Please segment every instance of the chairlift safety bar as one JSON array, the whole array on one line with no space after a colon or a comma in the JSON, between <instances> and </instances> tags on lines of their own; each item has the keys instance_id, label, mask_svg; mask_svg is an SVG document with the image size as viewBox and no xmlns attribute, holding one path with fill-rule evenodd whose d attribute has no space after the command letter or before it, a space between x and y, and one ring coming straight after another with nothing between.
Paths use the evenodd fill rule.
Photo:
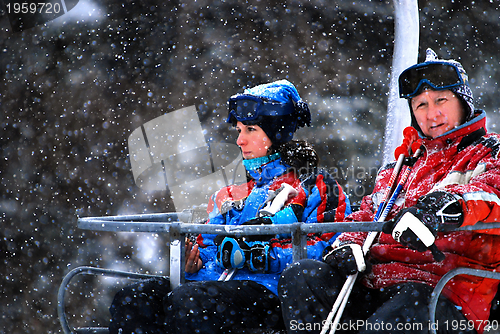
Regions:
<instances>
[{"instance_id":1,"label":"chairlift safety bar","mask_svg":"<svg viewBox=\"0 0 500 334\"><path fill-rule=\"evenodd\" d=\"M184 245L186 234L210 234L240 237L251 235L265 235L290 234L292 239L293 253L293 262L307 257L306 236L311 233L323 233L332 232L336 233L347 232L367 232L372 231L381 232L383 224L379 222L345 222L305 223L258 225L223 225L191 223L191 212L186 211L175 213L142 214L78 218L78 225L79 229L107 232L139 232L162 233L168 234L170 245L170 278L172 286L174 287L184 282L184 273L182 269L184 261ZM458 230L476 230L500 228L500 223L478 223L472 226L465 226Z\"/></svg>"},{"instance_id":2,"label":"chairlift safety bar","mask_svg":"<svg viewBox=\"0 0 500 334\"><path fill-rule=\"evenodd\" d=\"M372 231L381 232L383 225L379 222L345 222L303 223L268 225L221 225L196 223L192 210L185 210L181 212L167 213L141 214L78 218L77 224L79 229L101 232L136 232L165 233L170 244L170 269L169 276L172 287L179 286L184 280L184 274L183 265L185 256L184 251L185 236L191 234L213 234L240 237L250 235L263 235L290 234L292 239L293 258L294 262L307 257L307 250L306 235L314 233L368 232ZM71 279L80 274L100 275L129 278L142 279L156 276L89 267L76 267L63 278L58 294L58 313L62 327L64 333L73 333L66 320L64 306L64 295ZM435 288L429 309L431 320L435 319L435 312L438 298L446 283L455 276L463 274L500 279L500 273L496 273L466 268L458 268L451 271L443 277ZM458 229L464 231L495 229L500 228L500 223L477 223L472 226L465 226ZM108 328L79 328L90 333L106 333Z\"/></svg>"}]
</instances>

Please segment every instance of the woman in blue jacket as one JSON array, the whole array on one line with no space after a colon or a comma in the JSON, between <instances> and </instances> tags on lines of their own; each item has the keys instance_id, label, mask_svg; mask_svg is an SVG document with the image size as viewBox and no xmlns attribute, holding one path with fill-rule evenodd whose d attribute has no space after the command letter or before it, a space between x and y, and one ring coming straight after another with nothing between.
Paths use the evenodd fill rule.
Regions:
<instances>
[{"instance_id":1,"label":"woman in blue jacket","mask_svg":"<svg viewBox=\"0 0 500 334\"><path fill-rule=\"evenodd\" d=\"M158 280L142 282L125 288L118 293L111 307L112 319L110 326L110 333L195 333L229 333L250 331L285 330L277 294L277 284L280 274L292 260L291 238L285 235L238 238L209 235L199 235L194 245L190 241L186 245L186 283L170 291L168 282ZM227 122L232 124L238 132L237 144L241 150L248 178L248 183L225 187L211 196L208 207L209 224L239 225L244 224L289 224L297 222L318 223L325 221L342 221L350 212L349 201L336 181L327 173L317 169L318 159L316 152L307 142L292 139L297 128L310 125L310 113L307 105L300 97L295 87L285 79L275 82L254 87L229 98L229 114ZM308 258L320 259L323 249L333 241L333 234L308 235ZM223 273L235 269L235 273L229 281L218 281Z\"/></svg>"}]
</instances>

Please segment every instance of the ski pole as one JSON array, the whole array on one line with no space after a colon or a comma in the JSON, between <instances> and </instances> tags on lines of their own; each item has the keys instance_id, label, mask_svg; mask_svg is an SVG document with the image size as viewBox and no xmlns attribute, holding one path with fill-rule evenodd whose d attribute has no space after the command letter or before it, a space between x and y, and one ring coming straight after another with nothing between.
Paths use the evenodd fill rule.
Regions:
<instances>
[{"instance_id":1,"label":"ski pole","mask_svg":"<svg viewBox=\"0 0 500 334\"><path fill-rule=\"evenodd\" d=\"M405 156L404 154L400 154L392 174L388 184L385 190L381 203L380 203L375 216L374 221L378 221L379 218L382 213L387 200L394 185L402 165L404 161Z\"/></svg>"},{"instance_id":2,"label":"ski pole","mask_svg":"<svg viewBox=\"0 0 500 334\"><path fill-rule=\"evenodd\" d=\"M348 285L342 297L342 303L338 307L338 311L335 311L336 315L334 321L330 330L330 334L335 333L337 325L340 321L343 311L344 310L358 274L358 273L349 276L344 286ZM390 199L382 213L377 221L378 222L383 222L387 216L391 209L394 203L407 180L411 171L411 167L406 164L400 180ZM363 244L363 254L366 255L369 249L373 243L379 232L369 232L369 233ZM417 148L413 157L418 157L421 151L420 148ZM401 153L400 157L404 155ZM325 323L328 324L329 320ZM420 142L418 144L420 147ZM340 293L338 298L339 300Z\"/></svg>"},{"instance_id":3,"label":"ski pole","mask_svg":"<svg viewBox=\"0 0 500 334\"><path fill-rule=\"evenodd\" d=\"M233 276L236 272L237 269L236 268L232 268L230 269L225 269L223 273L222 273L218 279L218 281L229 281Z\"/></svg>"},{"instance_id":4,"label":"ski pole","mask_svg":"<svg viewBox=\"0 0 500 334\"><path fill-rule=\"evenodd\" d=\"M385 191L381 202L378 208L375 216L374 221L378 221L381 214L388 198L393 188L398 175L401 169L405 157L409 156L409 151L412 145L418 138L418 132L412 127L408 127L403 130L404 139L402 145L401 145L395 149L395 157L397 158L397 162L395 166L392 174Z\"/></svg>"},{"instance_id":5,"label":"ski pole","mask_svg":"<svg viewBox=\"0 0 500 334\"><path fill-rule=\"evenodd\" d=\"M321 334L326 334L327 331L335 314L338 314L334 321L332 329L333 329L340 320L339 314L337 311L341 308L345 308L345 304L348 298L345 298L346 294L351 290L354 282L357 277L357 273L353 275L349 275L341 290L338 295L336 300L330 312L322 329ZM384 192L384 194L375 216L374 221L378 221L384 208L386 202L393 187L398 175L404 160L405 156L404 154L400 154L388 184ZM371 238L369 233L367 239Z\"/></svg>"},{"instance_id":6,"label":"ski pole","mask_svg":"<svg viewBox=\"0 0 500 334\"><path fill-rule=\"evenodd\" d=\"M383 212L377 221L379 222L383 222L389 213L392 207L408 178L412 168L408 165L405 165L399 182ZM356 272L351 280L346 281L345 286L349 282L349 286L342 298L342 303L339 307L338 311L336 311L336 317L330 331L331 334L335 333L337 325L339 322L347 302L349 296L352 290L355 280L359 274ZM363 254L366 255L369 249L373 243L379 232L369 232L369 233L363 244ZM417 158L421 151L420 146L420 142L415 142L418 146L412 158Z\"/></svg>"},{"instance_id":7,"label":"ski pole","mask_svg":"<svg viewBox=\"0 0 500 334\"><path fill-rule=\"evenodd\" d=\"M351 292L358 273L357 273L348 277L332 308L322 329L321 334L325 334L329 327L333 316L336 314L335 320L332 324L330 333L335 333L337 325L339 322L346 305L349 296ZM388 196L387 193L391 190L396 179L399 173L404 159L408 151L410 140L415 140L418 135L405 129L405 140L402 146L398 147L395 153L399 154L398 161L394 169L384 194L382 202L385 202ZM382 212L383 204L379 206L374 220L378 222L384 221L390 211L402 188L406 182L411 171L411 166L405 165L402 177L384 210ZM363 247L363 253L366 254L378 234L377 232L370 232L365 240ZM411 147L414 152L413 158L417 158L421 151L420 149L421 143L419 139L417 142L412 143ZM406 138L410 139L405 144Z\"/></svg>"},{"instance_id":8,"label":"ski pole","mask_svg":"<svg viewBox=\"0 0 500 334\"><path fill-rule=\"evenodd\" d=\"M339 322L343 312L336 312L344 309L353 286L358 274L356 273L347 277L347 279L338 295L334 304L322 328L321 334L325 334L332 324L331 330L335 331L334 329ZM386 188L381 202L378 208L374 221L379 221L381 215L383 211L384 206L396 180L405 157L405 155L401 154L398 159L388 184ZM370 232L367 237L363 246L363 252L365 255L365 249L364 245L369 241L371 244L375 238L377 233ZM336 314L333 324L331 321Z\"/></svg>"}]
</instances>

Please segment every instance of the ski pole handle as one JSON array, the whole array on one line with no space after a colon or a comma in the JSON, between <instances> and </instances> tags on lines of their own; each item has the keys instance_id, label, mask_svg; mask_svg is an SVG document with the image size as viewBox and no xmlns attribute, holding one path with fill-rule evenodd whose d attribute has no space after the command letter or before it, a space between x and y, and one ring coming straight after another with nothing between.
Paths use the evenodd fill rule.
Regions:
<instances>
[{"instance_id":1,"label":"ski pole handle","mask_svg":"<svg viewBox=\"0 0 500 334\"><path fill-rule=\"evenodd\" d=\"M406 165L403 171L403 173L398 184L391 197L386 207L381 215L377 221L381 222L385 220L389 213L398 196L406 182L412 169L411 167ZM419 156L421 152L420 146L417 150L416 148L414 155L413 153L413 158L415 158Z\"/></svg>"}]
</instances>

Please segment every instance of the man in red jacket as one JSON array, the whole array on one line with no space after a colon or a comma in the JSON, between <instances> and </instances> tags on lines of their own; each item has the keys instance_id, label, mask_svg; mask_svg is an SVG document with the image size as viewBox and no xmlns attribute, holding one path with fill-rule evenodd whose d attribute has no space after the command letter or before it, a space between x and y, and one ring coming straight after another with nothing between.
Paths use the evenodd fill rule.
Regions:
<instances>
[{"instance_id":1,"label":"man in red jacket","mask_svg":"<svg viewBox=\"0 0 500 334\"><path fill-rule=\"evenodd\" d=\"M428 48L426 60L403 71L399 79L400 96L409 100L413 127L419 132L422 153L415 161L408 179L387 217L382 233L378 235L365 256L359 249L368 234L363 232L343 233L325 254L324 262L305 260L295 264L283 272L279 284L279 292L288 333L310 332L319 333L348 275L359 273L337 329L358 333L428 333L431 327L437 328L438 333L482 333L487 325L492 301L497 291L498 281L490 279L468 276L457 276L447 284L437 305L436 323L430 324L428 306L433 288L443 275L459 266L493 271L500 268L500 234L499 230L457 231L458 227L482 222L487 223L500 221L500 135L486 133L484 111L474 109L472 92L469 87L467 76L461 64L452 60L441 60ZM392 163L380 169L372 195L363 197L360 210L347 217L352 221L372 221L396 164Z\"/></svg>"}]
</instances>

